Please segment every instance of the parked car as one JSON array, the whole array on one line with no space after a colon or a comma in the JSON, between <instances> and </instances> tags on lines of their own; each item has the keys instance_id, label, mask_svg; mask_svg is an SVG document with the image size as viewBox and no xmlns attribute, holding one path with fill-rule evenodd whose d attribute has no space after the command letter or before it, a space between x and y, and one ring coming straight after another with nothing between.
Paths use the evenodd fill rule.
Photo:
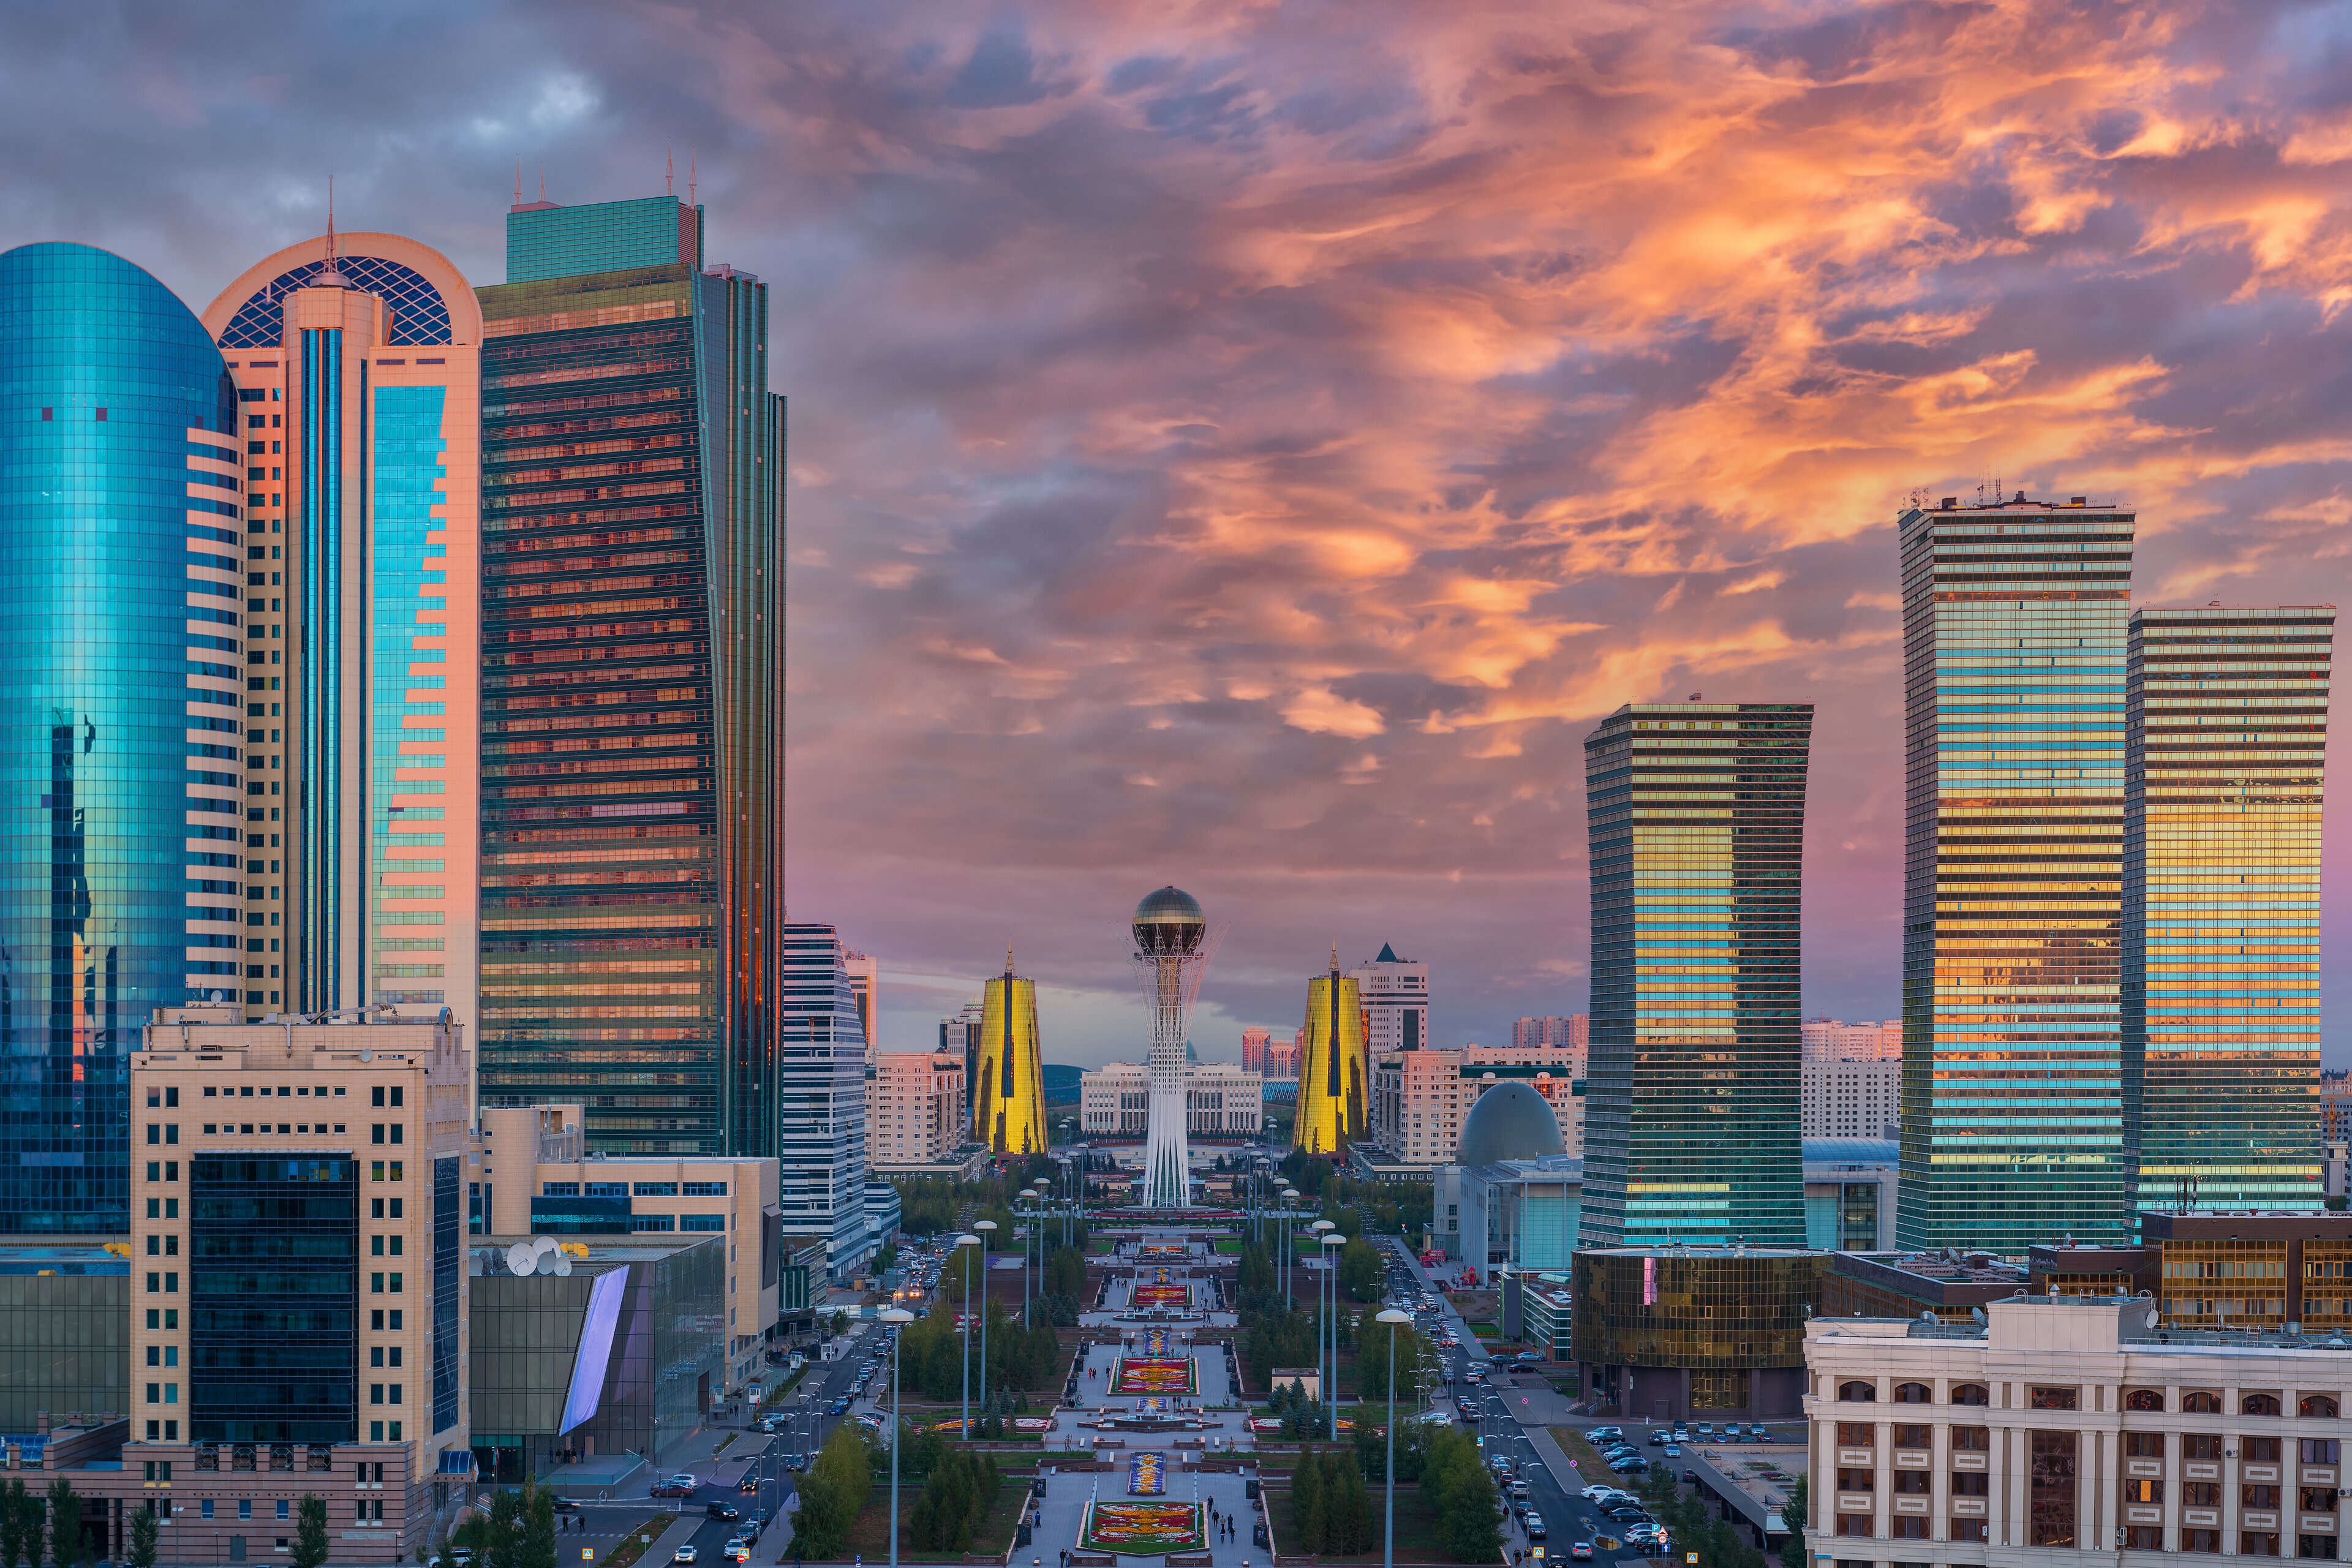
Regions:
<instances>
[{"instance_id":1,"label":"parked car","mask_svg":"<svg viewBox=\"0 0 2352 1568\"><path fill-rule=\"evenodd\" d=\"M1593 1556L1593 1543L1589 1541L1580 1541L1570 1544L1570 1554L1572 1561L1591 1561Z\"/></svg>"},{"instance_id":2,"label":"parked car","mask_svg":"<svg viewBox=\"0 0 2352 1568\"><path fill-rule=\"evenodd\" d=\"M1679 1458L1682 1451L1680 1446L1675 1443L1669 1442L1663 1447L1662 1453L1663 1457L1671 1458Z\"/></svg>"},{"instance_id":3,"label":"parked car","mask_svg":"<svg viewBox=\"0 0 2352 1568\"><path fill-rule=\"evenodd\" d=\"M1615 1426L1603 1426L1591 1428L1585 1435L1588 1440L1596 1444L1604 1439L1622 1437L1622 1428Z\"/></svg>"},{"instance_id":4,"label":"parked car","mask_svg":"<svg viewBox=\"0 0 2352 1568\"><path fill-rule=\"evenodd\" d=\"M696 1489L697 1482L693 1477L672 1476L655 1482L650 1489L650 1496L656 1498L681 1498L690 1496Z\"/></svg>"},{"instance_id":5,"label":"parked car","mask_svg":"<svg viewBox=\"0 0 2352 1568\"><path fill-rule=\"evenodd\" d=\"M1660 1447L1666 1439L1664 1434L1658 1431L1652 1431L1645 1439L1646 1447Z\"/></svg>"},{"instance_id":6,"label":"parked car","mask_svg":"<svg viewBox=\"0 0 2352 1568\"><path fill-rule=\"evenodd\" d=\"M1547 1528L1543 1520L1539 1513L1531 1510L1526 1514L1523 1523L1527 1536L1531 1541L1547 1539Z\"/></svg>"},{"instance_id":7,"label":"parked car","mask_svg":"<svg viewBox=\"0 0 2352 1568\"><path fill-rule=\"evenodd\" d=\"M1698 1484L1700 1480L1699 1473L1691 1468L1685 1468L1681 1473L1681 1480L1695 1485Z\"/></svg>"},{"instance_id":8,"label":"parked car","mask_svg":"<svg viewBox=\"0 0 2352 1568\"><path fill-rule=\"evenodd\" d=\"M1696 1424L1695 1430L1696 1438L1701 1441L1706 1441L1714 1436L1714 1428L1710 1422L1701 1421Z\"/></svg>"}]
</instances>

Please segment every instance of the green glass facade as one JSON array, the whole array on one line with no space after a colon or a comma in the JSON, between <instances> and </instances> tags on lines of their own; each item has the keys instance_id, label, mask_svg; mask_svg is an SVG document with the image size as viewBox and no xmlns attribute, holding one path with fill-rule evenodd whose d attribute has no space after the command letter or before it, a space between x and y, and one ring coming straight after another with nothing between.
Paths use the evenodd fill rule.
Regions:
<instances>
[{"instance_id":1,"label":"green glass facade","mask_svg":"<svg viewBox=\"0 0 2352 1568\"><path fill-rule=\"evenodd\" d=\"M2145 608L2130 617L2123 895L2122 1055L2140 1079L2137 1202L2138 1208L2315 1209L2323 1205L2318 1122L2321 805L2334 611L2319 605L2271 608Z\"/></svg>"},{"instance_id":2,"label":"green glass facade","mask_svg":"<svg viewBox=\"0 0 2352 1568\"><path fill-rule=\"evenodd\" d=\"M1904 1068L1898 1245L1907 1249L1958 1247L2012 1253L2066 1233L2088 1242L2126 1238L2133 1161L2120 1016L2126 642L2135 517L2126 510L2019 501L1904 512L1900 520L1906 719Z\"/></svg>"},{"instance_id":3,"label":"green glass facade","mask_svg":"<svg viewBox=\"0 0 2352 1568\"><path fill-rule=\"evenodd\" d=\"M640 202L510 214L509 284L478 290L484 313L481 1092L486 1104L583 1100L590 1147L619 1154L775 1152L782 822L783 402L766 392L766 289L753 278L701 263L699 210L667 201L669 249L651 260ZM641 265L562 275L549 270L618 256Z\"/></svg>"},{"instance_id":4,"label":"green glass facade","mask_svg":"<svg viewBox=\"0 0 2352 1568\"><path fill-rule=\"evenodd\" d=\"M1591 1039L1580 1233L1586 1247L1715 1243L1802 1247L1806 1235L1800 1137L1801 878L1811 705L1690 703L1621 707L1585 740L1592 910Z\"/></svg>"}]
</instances>

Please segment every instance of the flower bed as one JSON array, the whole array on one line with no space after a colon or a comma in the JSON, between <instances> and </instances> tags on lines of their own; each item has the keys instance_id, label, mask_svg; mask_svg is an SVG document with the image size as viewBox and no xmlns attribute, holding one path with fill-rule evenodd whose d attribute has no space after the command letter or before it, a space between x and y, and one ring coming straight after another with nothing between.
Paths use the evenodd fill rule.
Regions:
<instances>
[{"instance_id":1,"label":"flower bed","mask_svg":"<svg viewBox=\"0 0 2352 1568\"><path fill-rule=\"evenodd\" d=\"M1173 1359L1121 1358L1117 1366L1111 1392L1116 1394L1137 1395L1193 1394L1199 1392L1194 1361L1190 1358Z\"/></svg>"},{"instance_id":2,"label":"flower bed","mask_svg":"<svg viewBox=\"0 0 2352 1568\"><path fill-rule=\"evenodd\" d=\"M1197 1503L1103 1503L1089 1502L1080 1531L1080 1546L1086 1549L1129 1556L1161 1556L1171 1552L1203 1549L1206 1543L1202 1508Z\"/></svg>"}]
</instances>

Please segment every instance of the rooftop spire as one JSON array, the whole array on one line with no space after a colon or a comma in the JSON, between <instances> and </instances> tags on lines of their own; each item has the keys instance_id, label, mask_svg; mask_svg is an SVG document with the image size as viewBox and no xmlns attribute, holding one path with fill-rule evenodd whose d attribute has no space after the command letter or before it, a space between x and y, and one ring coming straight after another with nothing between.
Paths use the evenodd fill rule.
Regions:
<instances>
[{"instance_id":1,"label":"rooftop spire","mask_svg":"<svg viewBox=\"0 0 2352 1568\"><path fill-rule=\"evenodd\" d=\"M674 195L674 149L666 148L665 192L667 195Z\"/></svg>"},{"instance_id":2,"label":"rooftop spire","mask_svg":"<svg viewBox=\"0 0 2352 1568\"><path fill-rule=\"evenodd\" d=\"M334 176L330 174L324 264L321 271L311 279L310 287L349 287L348 280L341 273L337 265L337 241L334 207Z\"/></svg>"}]
</instances>

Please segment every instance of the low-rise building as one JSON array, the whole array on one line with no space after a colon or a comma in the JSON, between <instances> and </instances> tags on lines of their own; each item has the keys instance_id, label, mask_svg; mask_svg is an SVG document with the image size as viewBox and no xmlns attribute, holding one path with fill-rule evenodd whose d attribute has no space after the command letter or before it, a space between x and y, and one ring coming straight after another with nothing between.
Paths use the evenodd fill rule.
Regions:
<instances>
[{"instance_id":1,"label":"low-rise building","mask_svg":"<svg viewBox=\"0 0 2352 1568\"><path fill-rule=\"evenodd\" d=\"M1255 1137L1262 1128L1267 1080L1232 1064L1193 1062L1185 1068L1188 1136L1194 1140L1239 1142ZM1143 1139L1147 1127L1150 1088L1149 1069L1139 1063L1113 1063L1084 1072L1080 1085L1080 1126L1083 1137L1094 1142Z\"/></svg>"},{"instance_id":2,"label":"low-rise building","mask_svg":"<svg viewBox=\"0 0 2352 1568\"><path fill-rule=\"evenodd\" d=\"M1808 1247L1815 1249L1867 1252L1886 1251L1895 1247L1899 1159L1899 1147L1893 1140L1817 1138L1808 1135L1801 1145Z\"/></svg>"},{"instance_id":3,"label":"low-rise building","mask_svg":"<svg viewBox=\"0 0 2352 1568\"><path fill-rule=\"evenodd\" d=\"M1587 1397L1632 1419L1767 1420L1797 1415L1804 1390L1804 1328L1813 1312L1830 1254L1797 1249L1692 1245L1669 1247L1591 1248L1575 1253L1572 1273L1573 1317L1571 1349Z\"/></svg>"},{"instance_id":4,"label":"low-rise building","mask_svg":"<svg viewBox=\"0 0 2352 1568\"><path fill-rule=\"evenodd\" d=\"M2150 1300L2057 1296L1996 1299L1965 1324L1819 1316L1806 1327L1804 1348L1813 1483L1806 1534L1809 1557L1819 1563L1885 1568L1915 1562L2027 1568L2079 1563L2093 1552L2131 1568L2231 1556L2341 1559L2342 1413L2352 1394L2352 1359L2340 1343L2305 1335L2166 1329Z\"/></svg>"}]
</instances>

